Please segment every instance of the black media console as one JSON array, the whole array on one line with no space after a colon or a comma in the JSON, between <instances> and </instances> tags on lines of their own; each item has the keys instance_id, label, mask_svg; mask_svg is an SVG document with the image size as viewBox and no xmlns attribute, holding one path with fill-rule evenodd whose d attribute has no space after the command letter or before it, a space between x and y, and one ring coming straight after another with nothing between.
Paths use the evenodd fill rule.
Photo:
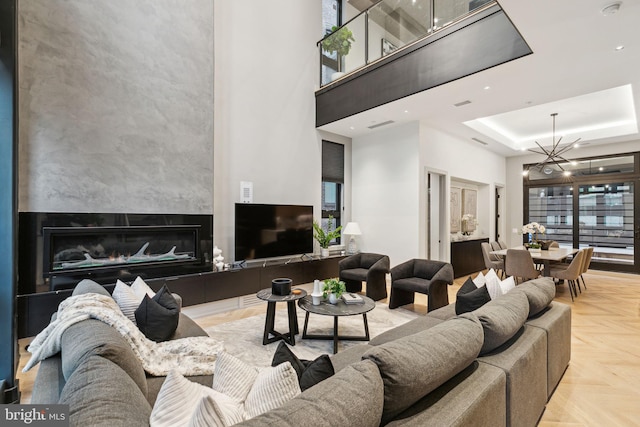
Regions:
<instances>
[{"instance_id":1,"label":"black media console","mask_svg":"<svg viewBox=\"0 0 640 427\"><path fill-rule=\"evenodd\" d=\"M170 290L180 295L183 299L183 306L189 306L246 295L255 294L261 289L270 287L272 279L280 277L292 278L292 285L309 283L316 279L324 279L338 276L338 263L345 256L333 256L325 258L307 257L304 260L300 258L286 263L276 263L272 261L265 263L258 263L242 268L218 272L206 272L149 279L145 279L151 288L157 291L166 283ZM36 335L47 326L59 303L72 294L72 289L35 293L18 296L18 337L22 338ZM115 284L104 286L111 292Z\"/></svg>"}]
</instances>

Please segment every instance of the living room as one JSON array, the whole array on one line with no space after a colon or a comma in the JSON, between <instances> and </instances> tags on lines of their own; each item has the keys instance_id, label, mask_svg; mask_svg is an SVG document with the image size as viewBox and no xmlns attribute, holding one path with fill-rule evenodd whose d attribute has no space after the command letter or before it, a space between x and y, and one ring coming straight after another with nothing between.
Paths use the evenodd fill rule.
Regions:
<instances>
[{"instance_id":1,"label":"living room","mask_svg":"<svg viewBox=\"0 0 640 427\"><path fill-rule=\"evenodd\" d=\"M18 98L18 212L104 212L213 215L213 241L232 262L234 206L240 199L241 182L252 182L254 203L312 205L317 216L321 210L321 151L323 139L345 145L344 219L358 221L364 232L358 241L361 251L387 253L393 266L409 258L426 256L425 177L430 172L487 186L490 196L495 188L504 188L503 219L497 231L492 219L496 208L491 195L482 228L485 236L503 235L512 247L521 242L521 235L510 231L523 225L522 165L539 161L537 154L507 158L447 132L429 120L413 120L366 135L351 137L316 129L313 93L318 87L318 52L316 44L322 35L320 2L274 1L267 4L192 0L187 9L168 2L92 4L29 2L19 3ZM454 96L438 87L432 95L447 107L469 95L467 87L485 85L483 72L466 82L452 82ZM637 151L637 137L612 144L581 147L579 158ZM505 64L497 77L518 72L514 64ZM446 260L448 244L440 255ZM480 91L474 99L489 96Z\"/></svg>"}]
</instances>

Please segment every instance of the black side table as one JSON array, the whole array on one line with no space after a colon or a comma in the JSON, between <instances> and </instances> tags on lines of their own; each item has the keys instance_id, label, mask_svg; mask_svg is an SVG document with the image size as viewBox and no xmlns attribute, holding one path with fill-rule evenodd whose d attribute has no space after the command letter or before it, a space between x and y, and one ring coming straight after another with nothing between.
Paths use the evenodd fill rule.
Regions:
<instances>
[{"instance_id":1,"label":"black side table","mask_svg":"<svg viewBox=\"0 0 640 427\"><path fill-rule=\"evenodd\" d=\"M269 344L278 340L283 340L291 346L295 346L295 334L299 333L296 309L296 301L307 296L307 291L300 289L300 294L291 294L282 296L272 294L271 288L261 290L257 294L257 298L267 301L267 313L263 338L263 345ZM274 330L275 314L276 302L287 302L289 332L285 333L281 333Z\"/></svg>"}]
</instances>

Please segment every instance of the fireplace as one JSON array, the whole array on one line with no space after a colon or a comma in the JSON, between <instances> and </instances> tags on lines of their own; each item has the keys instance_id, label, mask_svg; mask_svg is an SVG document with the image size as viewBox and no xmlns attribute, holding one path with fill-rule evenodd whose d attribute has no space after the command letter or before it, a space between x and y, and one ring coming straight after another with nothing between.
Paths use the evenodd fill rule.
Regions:
<instances>
[{"instance_id":1,"label":"fireplace","mask_svg":"<svg viewBox=\"0 0 640 427\"><path fill-rule=\"evenodd\" d=\"M41 291L52 291L71 288L81 279L90 278L102 284L113 284L117 278L124 281L134 280L137 275L147 278L175 276L212 270L211 260L212 236L212 215L110 214L21 213L20 213L19 230L19 293L30 293Z\"/></svg>"}]
</instances>

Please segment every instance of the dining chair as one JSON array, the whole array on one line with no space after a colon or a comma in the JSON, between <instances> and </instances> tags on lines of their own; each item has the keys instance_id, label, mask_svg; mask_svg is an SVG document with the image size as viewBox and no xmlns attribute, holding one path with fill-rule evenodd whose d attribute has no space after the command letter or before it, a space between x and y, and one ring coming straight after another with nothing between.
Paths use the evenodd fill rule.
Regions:
<instances>
[{"instance_id":1,"label":"dining chair","mask_svg":"<svg viewBox=\"0 0 640 427\"><path fill-rule=\"evenodd\" d=\"M508 249L508 247L505 241L501 239L500 240L499 238L498 243L501 249Z\"/></svg>"},{"instance_id":2,"label":"dining chair","mask_svg":"<svg viewBox=\"0 0 640 427\"><path fill-rule=\"evenodd\" d=\"M574 301L574 297L577 297L577 293L576 282L582 273L585 254L585 250L584 249L577 252L568 266L554 266L549 269L550 270L546 275L559 280L566 280L570 291L572 302Z\"/></svg>"},{"instance_id":3,"label":"dining chair","mask_svg":"<svg viewBox=\"0 0 640 427\"><path fill-rule=\"evenodd\" d=\"M489 254L493 250L488 242L481 242L481 248L486 270L487 269L493 269L500 272L500 277L503 278L505 273L505 262L502 258L495 255Z\"/></svg>"},{"instance_id":4,"label":"dining chair","mask_svg":"<svg viewBox=\"0 0 640 427\"><path fill-rule=\"evenodd\" d=\"M528 250L516 249L508 249L504 262L505 268L505 272L507 276L513 276L517 284L519 278L524 281L537 278L542 273L536 269L531 255Z\"/></svg>"},{"instance_id":5,"label":"dining chair","mask_svg":"<svg viewBox=\"0 0 640 427\"><path fill-rule=\"evenodd\" d=\"M594 247L588 247L584 249L586 250L585 256L583 262L582 270L580 276L581 281L582 279L582 284L584 287L586 291L587 288L586 283L584 279L583 274L586 273L589 268L594 251Z\"/></svg>"}]
</instances>

